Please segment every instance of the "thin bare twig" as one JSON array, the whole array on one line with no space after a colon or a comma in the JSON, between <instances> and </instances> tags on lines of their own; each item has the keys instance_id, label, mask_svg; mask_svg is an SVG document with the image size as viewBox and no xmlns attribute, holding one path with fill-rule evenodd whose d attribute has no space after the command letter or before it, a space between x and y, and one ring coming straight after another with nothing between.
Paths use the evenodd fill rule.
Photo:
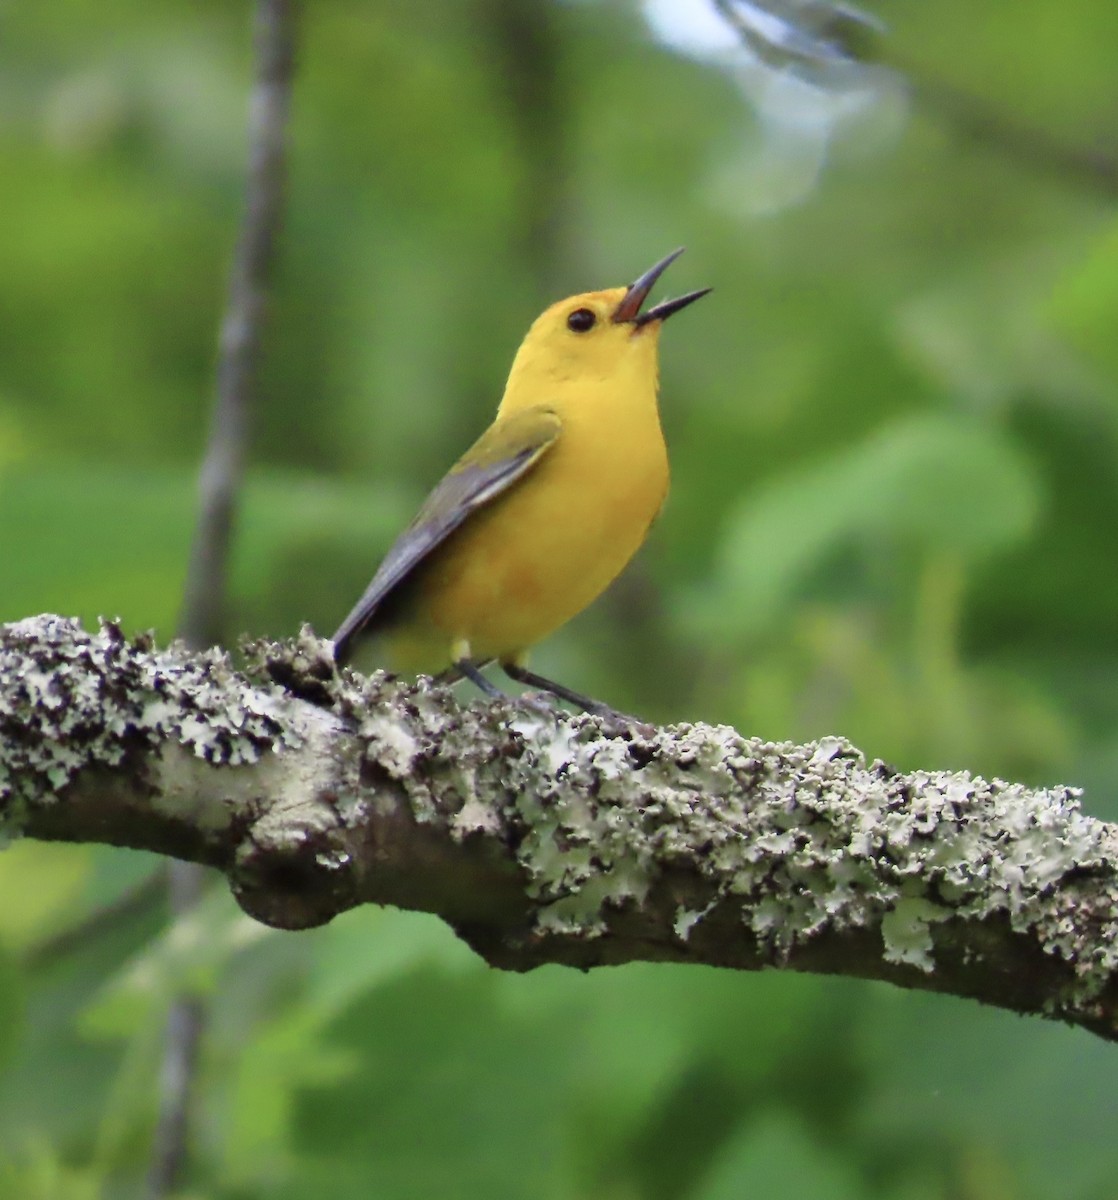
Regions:
<instances>
[{"instance_id":1,"label":"thin bare twig","mask_svg":"<svg viewBox=\"0 0 1118 1200\"><path fill-rule=\"evenodd\" d=\"M247 442L254 375L259 353L265 305L284 200L285 137L294 64L295 0L258 0L255 19L256 75L250 103L249 160L245 212L230 274L228 297L220 335L215 401L208 444L199 479L199 509L178 633L189 644L200 648L220 641L230 547Z\"/></svg>"},{"instance_id":2,"label":"thin bare twig","mask_svg":"<svg viewBox=\"0 0 1118 1200\"><path fill-rule=\"evenodd\" d=\"M887 35L872 20L854 20L855 12L825 0L812 10L812 17L820 27L812 29L802 40L830 48L836 58L888 67L905 77L918 106L963 136L988 147L1029 170L1042 171L1113 198L1118 196L1118 154L1066 141L1053 132L1033 126L982 97L938 78L923 64L899 54L890 44ZM743 15L739 0L710 0L714 8L752 50L765 54L758 44L758 32ZM757 7L767 12L766 4L758 2ZM834 18L828 25L828 10Z\"/></svg>"},{"instance_id":3,"label":"thin bare twig","mask_svg":"<svg viewBox=\"0 0 1118 1200\"><path fill-rule=\"evenodd\" d=\"M208 445L200 473L198 518L185 586L179 633L187 643L199 649L220 641L226 600L229 555L249 434L254 379L259 353L267 292L272 271L284 197L286 134L293 75L297 0L258 0L254 16L255 70L248 131L249 159L245 211L231 269L226 309L221 328L214 403ZM147 1182L148 1200L159 1200L177 1188L188 1158L190 1106L205 1015L200 997L183 994L172 1003L168 1016L160 1084L160 1105ZM168 868L168 896L172 919L193 909L205 886L204 868L192 863L174 862Z\"/></svg>"},{"instance_id":4,"label":"thin bare twig","mask_svg":"<svg viewBox=\"0 0 1118 1200\"><path fill-rule=\"evenodd\" d=\"M914 64L906 66L898 59L891 64L907 76L917 102L927 111L945 121L959 134L975 142L988 145L1019 165L1048 174L1100 192L1110 198L1118 198L1118 156L1084 145L1066 142L1050 131L1031 125L978 97L932 76Z\"/></svg>"},{"instance_id":5,"label":"thin bare twig","mask_svg":"<svg viewBox=\"0 0 1118 1200\"><path fill-rule=\"evenodd\" d=\"M201 997L185 993L174 998L169 1007L164 1036L164 1049L159 1078L159 1111L152 1145L147 1182L147 1194L150 1200L159 1200L177 1188L188 1159L190 1128L190 1107L205 1016ZM196 905L205 887L207 869L194 863L172 861L167 864L166 883L171 920L179 918Z\"/></svg>"}]
</instances>

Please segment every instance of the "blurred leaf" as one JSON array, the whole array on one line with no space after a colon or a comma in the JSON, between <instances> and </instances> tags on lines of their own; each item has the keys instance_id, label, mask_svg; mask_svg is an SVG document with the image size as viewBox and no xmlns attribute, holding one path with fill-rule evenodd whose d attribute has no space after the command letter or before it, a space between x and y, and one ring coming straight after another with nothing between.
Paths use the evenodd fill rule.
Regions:
<instances>
[{"instance_id":1,"label":"blurred leaf","mask_svg":"<svg viewBox=\"0 0 1118 1200\"><path fill-rule=\"evenodd\" d=\"M34 970L26 970L23 984L26 994L24 1035L6 1070L0 1074L0 1146L33 1146L45 1139L59 1152L89 1148L108 1110L114 1106L108 1097L123 1058L120 1044L92 1043L75 1032L81 1015L98 983L115 972L159 926L160 913L130 913L128 920L110 922L93 935L71 945L65 954L45 956ZM129 1098L132 1110L148 1104L148 1093L133 1083ZM48 847L64 855L70 847ZM146 1021L140 1034L151 1027Z\"/></svg>"},{"instance_id":2,"label":"blurred leaf","mask_svg":"<svg viewBox=\"0 0 1118 1200\"><path fill-rule=\"evenodd\" d=\"M306 1006L325 1020L334 1016L362 993L412 975L420 966L437 967L443 973L473 973L479 968L478 958L441 920L429 914L366 906L341 915L316 937L310 951L313 970L306 995Z\"/></svg>"},{"instance_id":3,"label":"blurred leaf","mask_svg":"<svg viewBox=\"0 0 1118 1200\"><path fill-rule=\"evenodd\" d=\"M564 1092L579 1066L558 1039L541 1039L534 1021L503 1013L498 1005L493 974L481 970L451 980L429 972L424 980L403 980L356 1003L331 1026L328 1044L347 1047L355 1065L351 1077L334 1087L302 1088L297 1105L296 1145L306 1154L306 1178L330 1183L331 1194L341 1200L375 1193L390 1200L446 1194L495 1200L524 1196L557 1197L565 1195L561 1127Z\"/></svg>"},{"instance_id":4,"label":"blurred leaf","mask_svg":"<svg viewBox=\"0 0 1118 1200\"><path fill-rule=\"evenodd\" d=\"M1107 1194L1113 1180L1113 1157L1110 1136L1114 1067L1109 1049L1087 1033L1031 1018L1018 1018L965 1001L875 988L857 1037L879 1084L857 1109L858 1136L866 1144L888 1143L942 1156L944 1142L966 1156L1000 1160L1005 1194L1028 1200L1082 1200ZM939 1144L928 1144L928 1131L935 1130Z\"/></svg>"},{"instance_id":5,"label":"blurred leaf","mask_svg":"<svg viewBox=\"0 0 1118 1200\"><path fill-rule=\"evenodd\" d=\"M24 1010L25 1002L25 979L18 963L4 946L0 945L0 1069L6 1066L25 1031Z\"/></svg>"},{"instance_id":6,"label":"blurred leaf","mask_svg":"<svg viewBox=\"0 0 1118 1200\"><path fill-rule=\"evenodd\" d=\"M0 475L0 511L4 512L3 552L20 561L21 571L0 579L0 619L13 619L44 610L76 615L91 623L100 615L121 617L130 630L158 626L165 635L173 630L194 516L195 482L193 471L108 470L98 465L20 466ZM298 628L299 595L319 609L301 608L302 619L338 620L346 607L331 588L325 594L314 585L331 557L346 548L355 560L353 575L364 587L380 552L405 518L405 509L383 490L304 476L280 476L263 472L251 474L244 491L234 554L231 605L240 615L239 631L282 633L274 607L282 601L289 633ZM315 545L314 569L292 575L284 567L307 542ZM322 611L326 597L332 597L335 612ZM260 626L261 614L271 614L273 624Z\"/></svg>"},{"instance_id":7,"label":"blurred leaf","mask_svg":"<svg viewBox=\"0 0 1118 1200\"><path fill-rule=\"evenodd\" d=\"M1029 780L1053 779L1068 769L1075 747L1075 731L1066 714L1042 688L1017 672L961 661L957 610L941 637L916 615L907 614L898 631L888 630L864 612L803 605L776 640L754 648L741 669L739 706L733 717L741 727L764 730L769 737L803 741L840 731L872 757L880 757L902 769L928 768L967 769L977 773ZM927 572L934 586L938 573Z\"/></svg>"},{"instance_id":8,"label":"blurred leaf","mask_svg":"<svg viewBox=\"0 0 1118 1200\"><path fill-rule=\"evenodd\" d=\"M84 892L91 874L92 854L87 846L57 846L18 840L0 853L0 945L19 951L65 927Z\"/></svg>"},{"instance_id":9,"label":"blurred leaf","mask_svg":"<svg viewBox=\"0 0 1118 1200\"><path fill-rule=\"evenodd\" d=\"M343 914L312 936L306 947L309 975L298 1005L285 1005L268 1019L256 1023L247 1044L239 1034L231 1074L227 1124L223 1131L227 1141L226 1170L230 1180L268 1178L279 1161L290 1154L296 1094L300 1089L341 1085L360 1067L354 1051L329 1045L324 1033L334 1019L370 991L413 977L420 967L474 973L479 969L476 958L442 922L429 915L366 907Z\"/></svg>"},{"instance_id":10,"label":"blurred leaf","mask_svg":"<svg viewBox=\"0 0 1118 1200\"><path fill-rule=\"evenodd\" d=\"M845 453L833 454L811 467L791 470L747 499L729 521L721 555L717 601L704 606L709 620L726 629L761 630L776 618L814 571L837 556L856 557L859 546L889 548L910 546L977 559L1014 545L1032 529L1040 504L1036 479L1026 459L998 430L947 416L920 415L896 422Z\"/></svg>"},{"instance_id":11,"label":"blurred leaf","mask_svg":"<svg viewBox=\"0 0 1118 1200\"><path fill-rule=\"evenodd\" d=\"M1086 258L1071 269L1057 286L1051 300L1051 314L1057 328L1069 342L1084 354L1114 383L1118 382L1118 346L1113 335L1118 318L1118 225L1114 225L1092 245Z\"/></svg>"},{"instance_id":12,"label":"blurred leaf","mask_svg":"<svg viewBox=\"0 0 1118 1200\"><path fill-rule=\"evenodd\" d=\"M103 1195L102 1178L96 1170L87 1168L76 1168L61 1161L46 1144L37 1144L22 1151L0 1155L0 1195L20 1200L100 1200Z\"/></svg>"},{"instance_id":13,"label":"blurred leaf","mask_svg":"<svg viewBox=\"0 0 1118 1200\"><path fill-rule=\"evenodd\" d=\"M212 888L195 908L179 918L112 977L104 981L82 1017L82 1032L94 1037L129 1038L146 1022L162 1019L163 1009L178 995L211 995L222 972L238 952L275 933L244 915L224 888Z\"/></svg>"},{"instance_id":14,"label":"blurred leaf","mask_svg":"<svg viewBox=\"0 0 1118 1200\"><path fill-rule=\"evenodd\" d=\"M851 1167L840 1155L826 1152L810 1138L798 1121L786 1114L774 1113L743 1128L719 1153L702 1183L687 1195L695 1200L739 1200L743 1197L762 1196L769 1200L855 1200L866 1192Z\"/></svg>"},{"instance_id":15,"label":"blurred leaf","mask_svg":"<svg viewBox=\"0 0 1118 1200\"><path fill-rule=\"evenodd\" d=\"M529 1011L545 1012L557 1035L579 1046L583 1075L576 1088L590 1115L589 1127L609 1132L603 1141L611 1141L620 1129L642 1122L694 1062L719 1061L739 1086L748 1086L767 1076L810 1027L821 995L815 980L750 976L664 964L632 964L588 979L563 968L548 968L527 981L505 982L502 991Z\"/></svg>"}]
</instances>

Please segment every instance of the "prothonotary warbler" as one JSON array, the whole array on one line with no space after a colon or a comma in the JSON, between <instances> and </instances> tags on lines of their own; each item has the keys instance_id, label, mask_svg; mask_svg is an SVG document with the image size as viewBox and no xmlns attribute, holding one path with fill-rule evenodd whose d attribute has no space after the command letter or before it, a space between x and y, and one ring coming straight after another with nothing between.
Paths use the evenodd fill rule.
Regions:
<instances>
[{"instance_id":1,"label":"prothonotary warbler","mask_svg":"<svg viewBox=\"0 0 1118 1200\"><path fill-rule=\"evenodd\" d=\"M368 587L333 637L335 660L343 664L366 636L387 635L390 662L398 669L437 673L450 680L467 677L489 694L500 694L479 669L494 659L512 679L548 691L592 712L610 709L526 669L527 650L589 605L623 569L645 538L667 495L670 470L658 412L658 340L663 321L710 291L704 288L640 311L662 271L683 251L676 249L628 286L580 294L550 306L533 324L515 356L495 421L434 489L387 554Z\"/></svg>"}]
</instances>

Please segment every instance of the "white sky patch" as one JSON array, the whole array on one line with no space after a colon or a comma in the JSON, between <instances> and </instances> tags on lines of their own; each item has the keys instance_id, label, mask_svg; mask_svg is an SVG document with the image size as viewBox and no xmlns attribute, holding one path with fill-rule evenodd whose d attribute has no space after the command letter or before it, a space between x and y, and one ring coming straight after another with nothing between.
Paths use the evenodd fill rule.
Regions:
<instances>
[{"instance_id":1,"label":"white sky patch","mask_svg":"<svg viewBox=\"0 0 1118 1200\"><path fill-rule=\"evenodd\" d=\"M699 59L707 59L743 51L740 37L716 11L709 0L644 0L645 17L657 38L677 51Z\"/></svg>"}]
</instances>

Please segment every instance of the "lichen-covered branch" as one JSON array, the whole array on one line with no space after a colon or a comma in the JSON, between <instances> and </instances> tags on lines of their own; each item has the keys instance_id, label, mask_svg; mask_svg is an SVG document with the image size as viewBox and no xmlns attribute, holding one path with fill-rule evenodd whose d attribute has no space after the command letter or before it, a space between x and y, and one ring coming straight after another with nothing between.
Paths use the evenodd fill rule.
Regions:
<instances>
[{"instance_id":1,"label":"lichen-covered branch","mask_svg":"<svg viewBox=\"0 0 1118 1200\"><path fill-rule=\"evenodd\" d=\"M1074 788L1039 789L945 772L898 773L834 737L801 747L747 738L724 726L610 727L594 716L562 716L521 700L460 706L447 689L335 673L325 645L306 632L294 643L255 647L246 676L217 651L198 654L126 639L112 623L91 634L72 621L43 616L0 628L0 827L13 836L132 845L222 870L245 911L274 926L303 929L368 901L437 913L494 966L522 970L553 961L585 968L640 959L839 973L951 993L1075 1023L1118 1041L1118 827L1084 816Z\"/></svg>"}]
</instances>

